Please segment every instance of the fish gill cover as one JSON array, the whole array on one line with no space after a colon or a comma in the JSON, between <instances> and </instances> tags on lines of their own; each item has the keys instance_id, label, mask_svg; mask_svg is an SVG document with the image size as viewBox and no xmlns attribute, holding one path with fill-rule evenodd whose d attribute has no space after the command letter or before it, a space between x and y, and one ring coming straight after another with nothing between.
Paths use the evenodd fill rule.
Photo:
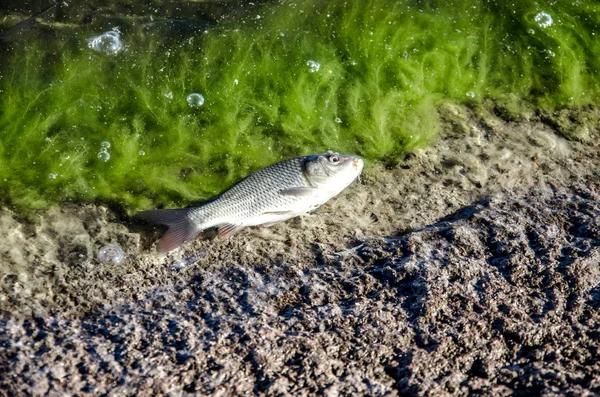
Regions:
<instances>
[{"instance_id":1,"label":"fish gill cover","mask_svg":"<svg viewBox=\"0 0 600 397\"><path fill-rule=\"evenodd\" d=\"M119 203L128 211L160 205L177 206L214 195L250 171L286 157L331 149L361 155L372 161L392 158L429 143L439 128L437 108L448 101L478 105L489 99L517 113L526 109L553 109L563 106L581 106L597 103L599 97L600 65L600 5L594 1L532 1L514 2L477 0L459 1L331 1L305 0L245 6L209 25L196 27L179 35L166 35L146 18L124 20L53 29L50 35L12 42L0 60L0 202L24 213L64 200L103 200Z\"/></svg>"}]
</instances>

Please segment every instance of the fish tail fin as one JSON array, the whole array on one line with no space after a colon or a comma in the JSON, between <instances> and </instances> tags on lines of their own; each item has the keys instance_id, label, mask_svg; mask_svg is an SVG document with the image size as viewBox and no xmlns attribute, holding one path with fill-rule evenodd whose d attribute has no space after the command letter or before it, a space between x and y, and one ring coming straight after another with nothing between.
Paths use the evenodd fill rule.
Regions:
<instances>
[{"instance_id":1,"label":"fish tail fin","mask_svg":"<svg viewBox=\"0 0 600 397\"><path fill-rule=\"evenodd\" d=\"M182 209L166 209L150 210L139 212L136 216L141 219L157 224L165 225L169 227L167 231L162 237L157 248L159 252L168 252L178 247L182 244L194 238L202 229L197 227L195 221L188 216L193 208L184 208Z\"/></svg>"}]
</instances>

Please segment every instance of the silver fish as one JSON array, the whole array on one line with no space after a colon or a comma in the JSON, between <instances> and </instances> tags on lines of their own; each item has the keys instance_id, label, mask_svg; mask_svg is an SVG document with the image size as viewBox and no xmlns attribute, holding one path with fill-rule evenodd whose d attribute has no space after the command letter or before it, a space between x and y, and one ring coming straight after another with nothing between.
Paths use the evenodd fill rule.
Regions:
<instances>
[{"instance_id":1,"label":"silver fish","mask_svg":"<svg viewBox=\"0 0 600 397\"><path fill-rule=\"evenodd\" d=\"M362 158L334 153L327 153L289 158L256 171L239 181L228 190L198 207L177 209L163 209L143 211L137 214L142 219L155 223L170 226L159 242L158 252L167 252L194 238L202 231L214 227L218 228L218 235L223 238L229 237L244 227L261 225L270 226L316 209L330 199L337 195L360 175L364 164Z\"/></svg>"}]
</instances>

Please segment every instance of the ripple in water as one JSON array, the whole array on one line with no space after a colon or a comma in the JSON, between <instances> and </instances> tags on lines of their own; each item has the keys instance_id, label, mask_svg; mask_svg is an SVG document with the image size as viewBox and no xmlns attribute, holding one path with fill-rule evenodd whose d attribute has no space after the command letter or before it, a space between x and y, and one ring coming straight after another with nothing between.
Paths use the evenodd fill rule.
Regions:
<instances>
[{"instance_id":1,"label":"ripple in water","mask_svg":"<svg viewBox=\"0 0 600 397\"><path fill-rule=\"evenodd\" d=\"M122 262L126 258L122 250L119 246L109 245L111 246L105 246L101 248L98 252L98 259L103 263L107 263L118 264Z\"/></svg>"},{"instance_id":2,"label":"ripple in water","mask_svg":"<svg viewBox=\"0 0 600 397\"><path fill-rule=\"evenodd\" d=\"M535 20L541 28L545 28L550 27L553 23L553 19L551 15L546 12L542 11L535 15Z\"/></svg>"},{"instance_id":3,"label":"ripple in water","mask_svg":"<svg viewBox=\"0 0 600 397\"><path fill-rule=\"evenodd\" d=\"M198 93L192 93L187 96L186 100L189 106L192 107L199 107L203 105L205 100L204 99L203 95L202 95Z\"/></svg>"},{"instance_id":4,"label":"ripple in water","mask_svg":"<svg viewBox=\"0 0 600 397\"><path fill-rule=\"evenodd\" d=\"M90 38L87 42L88 46L94 50L108 55L112 55L116 54L122 50L123 46L118 30L114 29L113 30L105 32L101 35Z\"/></svg>"}]
</instances>

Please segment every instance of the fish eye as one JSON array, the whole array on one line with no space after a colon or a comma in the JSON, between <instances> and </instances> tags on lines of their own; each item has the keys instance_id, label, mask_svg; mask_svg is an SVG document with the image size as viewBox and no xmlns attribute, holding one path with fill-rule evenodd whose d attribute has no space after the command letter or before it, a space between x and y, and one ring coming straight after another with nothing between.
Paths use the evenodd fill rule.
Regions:
<instances>
[{"instance_id":1,"label":"fish eye","mask_svg":"<svg viewBox=\"0 0 600 397\"><path fill-rule=\"evenodd\" d=\"M331 155L333 156L329 156L328 160L332 163L338 163L340 160L339 156L335 155Z\"/></svg>"}]
</instances>

